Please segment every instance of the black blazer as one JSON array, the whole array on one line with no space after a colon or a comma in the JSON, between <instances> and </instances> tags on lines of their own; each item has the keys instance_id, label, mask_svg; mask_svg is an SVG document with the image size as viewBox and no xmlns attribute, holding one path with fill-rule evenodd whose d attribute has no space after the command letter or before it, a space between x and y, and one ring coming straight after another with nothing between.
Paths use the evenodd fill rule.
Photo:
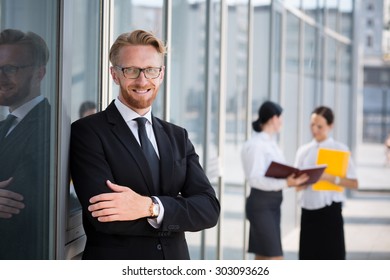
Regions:
<instances>
[{"instance_id":1,"label":"black blazer","mask_svg":"<svg viewBox=\"0 0 390 280\"><path fill-rule=\"evenodd\" d=\"M0 182L13 177L12 183L6 189L16 192L23 195L25 207L19 214L15 215L10 219L0 219L0 226L1 230L0 239L0 259L47 259L49 256L48 244L49 240L49 234L50 200L54 192L51 191L49 183L51 174L50 169L50 106L46 98L31 110L0 144Z\"/></svg>"},{"instance_id":2,"label":"black blazer","mask_svg":"<svg viewBox=\"0 0 390 280\"><path fill-rule=\"evenodd\" d=\"M160 155L160 194L153 193L151 173L146 160L136 139L117 109L113 101L106 110L74 122L71 131L70 162L71 174L76 192L83 208L83 223L87 238L85 250L83 255L83 259L190 259L184 231L197 231L215 226L219 217L220 207L214 190L199 163L199 159L185 129L153 117L153 127ZM107 178L117 184L130 187L136 192L146 196L157 195L163 204L165 211L163 222L159 229L153 228L145 218L133 221L102 223L93 218L87 209L91 196L112 191L106 185Z\"/></svg>"}]
</instances>

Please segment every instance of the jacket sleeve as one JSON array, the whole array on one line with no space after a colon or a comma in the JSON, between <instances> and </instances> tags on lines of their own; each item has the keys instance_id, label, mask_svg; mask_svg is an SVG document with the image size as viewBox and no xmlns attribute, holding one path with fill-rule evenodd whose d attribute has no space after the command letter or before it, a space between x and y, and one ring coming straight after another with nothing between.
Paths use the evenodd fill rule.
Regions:
<instances>
[{"instance_id":1,"label":"jacket sleeve","mask_svg":"<svg viewBox=\"0 0 390 280\"><path fill-rule=\"evenodd\" d=\"M174 184L180 184L176 186L180 191L177 196L158 196L164 206L164 218L160 230L165 231L198 231L215 226L218 220L220 212L220 205L213 188L199 162L199 156L196 154L195 149L188 137L187 131L183 130L183 138L178 145L180 147L184 145L184 149L178 148L175 152L183 150L182 158L175 161Z\"/></svg>"}]
</instances>

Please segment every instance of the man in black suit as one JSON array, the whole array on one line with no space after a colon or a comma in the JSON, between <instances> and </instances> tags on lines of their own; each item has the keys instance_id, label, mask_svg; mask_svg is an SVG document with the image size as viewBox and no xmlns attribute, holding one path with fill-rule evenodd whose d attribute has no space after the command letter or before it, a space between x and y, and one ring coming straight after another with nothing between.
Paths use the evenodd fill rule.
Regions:
<instances>
[{"instance_id":1,"label":"man in black suit","mask_svg":"<svg viewBox=\"0 0 390 280\"><path fill-rule=\"evenodd\" d=\"M215 226L219 216L220 206L210 183L199 163L199 159L185 129L154 117L150 111L164 77L164 63L165 47L162 42L151 33L139 30L119 36L110 49L111 72L112 78L119 87L119 96L103 111L73 122L71 132L70 161L71 174L77 195L83 208L83 223L87 239L83 259L190 259L184 232L201 230ZM145 121L146 137L142 129ZM147 118L138 121L140 117Z\"/></svg>"},{"instance_id":2,"label":"man in black suit","mask_svg":"<svg viewBox=\"0 0 390 280\"><path fill-rule=\"evenodd\" d=\"M0 259L48 259L49 225L49 187L50 117L50 106L46 98L41 95L40 84L46 73L46 66L49 56L48 49L43 39L35 33L9 29L0 32L0 106L7 106L10 113L6 120L0 121L0 226L1 230L0 239Z\"/></svg>"}]
</instances>

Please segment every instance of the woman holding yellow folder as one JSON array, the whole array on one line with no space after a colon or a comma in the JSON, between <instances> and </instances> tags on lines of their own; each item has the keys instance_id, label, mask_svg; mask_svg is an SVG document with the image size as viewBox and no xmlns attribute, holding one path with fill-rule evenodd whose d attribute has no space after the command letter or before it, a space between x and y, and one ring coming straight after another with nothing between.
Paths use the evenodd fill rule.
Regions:
<instances>
[{"instance_id":1,"label":"woman holding yellow folder","mask_svg":"<svg viewBox=\"0 0 390 280\"><path fill-rule=\"evenodd\" d=\"M349 155L349 148L344 144L336 141L329 135L333 127L334 119L334 115L331 109L324 106L319 106L313 111L311 117L311 130L313 137L312 141L300 147L297 152L295 165L299 167L311 166L320 162L318 160L319 151L339 151L348 155L347 162L345 169L345 176L341 176L331 175L326 169L319 182L320 186L329 185L336 188L316 188L311 185L303 187L301 202L302 209L299 254L299 259L329 260L334 259L345 259L346 255L344 236L344 230L342 212L342 204L345 199L344 192L337 189L340 186L344 188L357 189L358 185L354 164Z\"/></svg>"},{"instance_id":2,"label":"woman holding yellow folder","mask_svg":"<svg viewBox=\"0 0 390 280\"><path fill-rule=\"evenodd\" d=\"M244 145L242 149L242 161L246 179L251 187L251 190L246 202L246 216L249 221L250 225L248 252L255 253L255 260L276 259L283 259L283 254L281 240L281 232L280 228L281 212L280 208L283 197L283 188L290 186L295 186L307 181L308 175L304 174L296 178L292 175L285 179L280 179L265 177L266 170L273 160L282 163L286 162L284 156L276 141L276 134L280 131L282 124L282 107L275 103L270 101L265 101L259 108L258 119L252 123L254 132L251 137Z\"/></svg>"}]
</instances>

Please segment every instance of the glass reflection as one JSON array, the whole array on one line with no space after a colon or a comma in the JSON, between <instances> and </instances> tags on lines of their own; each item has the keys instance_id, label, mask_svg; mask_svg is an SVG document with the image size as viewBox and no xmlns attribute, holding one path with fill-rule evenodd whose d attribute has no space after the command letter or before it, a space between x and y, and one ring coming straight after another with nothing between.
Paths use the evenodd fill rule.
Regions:
<instances>
[{"instance_id":1,"label":"glass reflection","mask_svg":"<svg viewBox=\"0 0 390 280\"><path fill-rule=\"evenodd\" d=\"M49 59L49 50L47 44L41 36L33 32L26 32L16 29L3 29L0 34L0 97L0 106L6 106L9 113L6 120L0 122L0 227L2 231L0 241L0 259L45 259L49 257L50 213L50 124L51 107L47 98L42 94L41 83L46 74L46 66ZM26 66L13 73L5 71L5 67L13 65L18 67Z\"/></svg>"}]
</instances>

